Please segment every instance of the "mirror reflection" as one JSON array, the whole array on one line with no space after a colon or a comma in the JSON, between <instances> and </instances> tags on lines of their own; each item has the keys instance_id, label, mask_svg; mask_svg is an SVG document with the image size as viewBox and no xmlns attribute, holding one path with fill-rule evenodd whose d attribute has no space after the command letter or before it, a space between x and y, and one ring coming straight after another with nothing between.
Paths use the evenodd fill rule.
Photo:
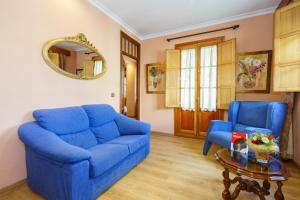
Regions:
<instances>
[{"instance_id":1,"label":"mirror reflection","mask_svg":"<svg viewBox=\"0 0 300 200\"><path fill-rule=\"evenodd\" d=\"M66 39L58 39L48 42L45 46L43 50L43 54L46 61L49 65L57 71L63 74L73 78L84 79L93 79L98 77L105 72L104 60L97 50L92 44L88 42L83 34L79 34L78 36L65 38Z\"/></svg>"}]
</instances>

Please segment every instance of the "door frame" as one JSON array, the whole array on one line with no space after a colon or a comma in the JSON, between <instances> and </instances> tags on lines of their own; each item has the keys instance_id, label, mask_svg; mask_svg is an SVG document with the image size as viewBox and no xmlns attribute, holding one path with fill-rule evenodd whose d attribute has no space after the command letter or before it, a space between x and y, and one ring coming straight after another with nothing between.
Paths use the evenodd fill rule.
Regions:
<instances>
[{"instance_id":1,"label":"door frame","mask_svg":"<svg viewBox=\"0 0 300 200\"><path fill-rule=\"evenodd\" d=\"M136 100L136 119L139 120L140 118L140 56L140 52L141 46L139 42L134 39L124 32L120 30L120 107L119 109L121 114L124 103L123 98L123 81L122 70L123 66L122 63L123 55L127 56L135 60L136 60L137 66L137 71L136 69L137 77Z\"/></svg>"}]
</instances>

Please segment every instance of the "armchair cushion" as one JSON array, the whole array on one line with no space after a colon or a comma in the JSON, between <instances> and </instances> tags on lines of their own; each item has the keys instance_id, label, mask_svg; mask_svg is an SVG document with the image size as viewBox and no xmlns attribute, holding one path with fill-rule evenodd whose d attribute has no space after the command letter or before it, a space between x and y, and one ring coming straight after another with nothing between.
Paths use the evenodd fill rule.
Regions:
<instances>
[{"instance_id":1,"label":"armchair cushion","mask_svg":"<svg viewBox=\"0 0 300 200\"><path fill-rule=\"evenodd\" d=\"M115 119L115 121L119 129L121 135L137 135L150 134L150 124L132 119L125 116L121 114L118 114Z\"/></svg>"},{"instance_id":2,"label":"armchair cushion","mask_svg":"<svg viewBox=\"0 0 300 200\"><path fill-rule=\"evenodd\" d=\"M130 153L134 153L135 152L140 148L146 145L148 140L149 140L147 135L124 135L126 136L121 136L115 139L110 141L109 144L119 144L126 145Z\"/></svg>"},{"instance_id":3,"label":"armchair cushion","mask_svg":"<svg viewBox=\"0 0 300 200\"><path fill-rule=\"evenodd\" d=\"M254 133L259 132L266 134L272 134L272 131L270 129L262 128L251 127L247 127L245 130L245 133L250 134Z\"/></svg>"},{"instance_id":4,"label":"armchair cushion","mask_svg":"<svg viewBox=\"0 0 300 200\"><path fill-rule=\"evenodd\" d=\"M34 122L30 122L22 125L19 129L19 136L21 140L25 143L25 145L33 151L47 158L58 162L65 163L75 163L84 160L88 160L92 155L86 150L72 145L67 143L62 140L54 133L44 129Z\"/></svg>"},{"instance_id":5,"label":"armchair cushion","mask_svg":"<svg viewBox=\"0 0 300 200\"><path fill-rule=\"evenodd\" d=\"M239 132L248 133L246 134L251 134L257 132L261 132L266 134L270 134L273 132L269 129L265 128L261 128L253 127L241 124L236 124L235 128L234 126L234 131Z\"/></svg>"},{"instance_id":6,"label":"armchair cushion","mask_svg":"<svg viewBox=\"0 0 300 200\"><path fill-rule=\"evenodd\" d=\"M129 151L127 146L123 145L115 144L101 144L88 149L91 155L90 163L91 165L90 172L90 176L92 177L96 177L100 175L121 161L129 155Z\"/></svg>"}]
</instances>

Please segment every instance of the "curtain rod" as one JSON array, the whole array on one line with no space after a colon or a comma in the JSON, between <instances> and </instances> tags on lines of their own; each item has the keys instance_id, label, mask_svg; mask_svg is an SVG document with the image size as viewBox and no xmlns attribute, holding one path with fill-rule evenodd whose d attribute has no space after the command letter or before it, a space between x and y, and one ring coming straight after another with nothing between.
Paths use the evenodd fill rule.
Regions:
<instances>
[{"instance_id":1,"label":"curtain rod","mask_svg":"<svg viewBox=\"0 0 300 200\"><path fill-rule=\"evenodd\" d=\"M204 32L198 33L187 35L176 37L172 38L168 38L167 41L170 42L170 41L183 38L195 36L199 35L204 34L215 32L226 30L231 29L235 30L236 29L240 27L240 25L235 25L233 26L224 28L218 29L213 30Z\"/></svg>"}]
</instances>

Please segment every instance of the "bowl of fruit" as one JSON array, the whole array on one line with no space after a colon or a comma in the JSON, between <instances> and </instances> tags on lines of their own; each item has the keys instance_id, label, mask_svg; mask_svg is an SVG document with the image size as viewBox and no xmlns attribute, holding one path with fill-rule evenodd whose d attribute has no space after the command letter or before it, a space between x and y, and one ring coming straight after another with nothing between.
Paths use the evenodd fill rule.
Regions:
<instances>
[{"instance_id":1,"label":"bowl of fruit","mask_svg":"<svg viewBox=\"0 0 300 200\"><path fill-rule=\"evenodd\" d=\"M250 149L254 150L255 152L256 161L260 163L267 164L269 161L270 156L279 153L278 139L277 139L271 135L266 134L258 132L253 134L252 134L248 140L247 139L247 143Z\"/></svg>"}]
</instances>

